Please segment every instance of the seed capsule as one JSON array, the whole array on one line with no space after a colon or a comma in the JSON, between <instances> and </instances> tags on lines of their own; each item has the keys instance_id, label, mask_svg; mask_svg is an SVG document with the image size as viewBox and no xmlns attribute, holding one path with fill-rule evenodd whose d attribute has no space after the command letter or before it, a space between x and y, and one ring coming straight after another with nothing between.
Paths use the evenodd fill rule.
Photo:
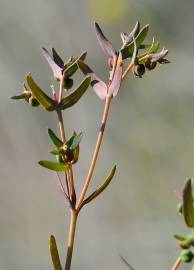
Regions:
<instances>
[{"instance_id":1,"label":"seed capsule","mask_svg":"<svg viewBox=\"0 0 194 270\"><path fill-rule=\"evenodd\" d=\"M152 70L156 67L157 63L158 62L152 62L148 59L145 63L145 67L149 70Z\"/></svg>"},{"instance_id":2,"label":"seed capsule","mask_svg":"<svg viewBox=\"0 0 194 270\"><path fill-rule=\"evenodd\" d=\"M38 102L38 100L31 96L29 99L29 101L28 101L31 106L33 107L37 107L41 104Z\"/></svg>"},{"instance_id":3,"label":"seed capsule","mask_svg":"<svg viewBox=\"0 0 194 270\"><path fill-rule=\"evenodd\" d=\"M66 80L65 78L64 84L64 88L68 90L72 88L73 84L73 79L69 78L67 78Z\"/></svg>"},{"instance_id":4,"label":"seed capsule","mask_svg":"<svg viewBox=\"0 0 194 270\"><path fill-rule=\"evenodd\" d=\"M140 79L145 72L145 66L142 64L138 64L133 67L133 71L134 75L140 77Z\"/></svg>"},{"instance_id":5,"label":"seed capsule","mask_svg":"<svg viewBox=\"0 0 194 270\"><path fill-rule=\"evenodd\" d=\"M181 253L180 257L182 262L188 263L192 261L193 257L193 252L192 254L191 250L183 250Z\"/></svg>"}]
</instances>

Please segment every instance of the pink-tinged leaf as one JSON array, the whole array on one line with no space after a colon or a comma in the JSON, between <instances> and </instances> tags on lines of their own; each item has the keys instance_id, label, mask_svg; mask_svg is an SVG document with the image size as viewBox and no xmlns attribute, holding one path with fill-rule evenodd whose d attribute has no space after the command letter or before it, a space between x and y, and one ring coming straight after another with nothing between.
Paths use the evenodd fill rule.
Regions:
<instances>
[{"instance_id":1,"label":"pink-tinged leaf","mask_svg":"<svg viewBox=\"0 0 194 270\"><path fill-rule=\"evenodd\" d=\"M62 78L62 69L57 65L48 51L44 48L42 48L43 54L45 58L50 66L53 72L55 78L59 80Z\"/></svg>"},{"instance_id":2,"label":"pink-tinged leaf","mask_svg":"<svg viewBox=\"0 0 194 270\"><path fill-rule=\"evenodd\" d=\"M116 51L110 42L104 35L99 25L95 22L94 25L97 37L97 38L102 49L107 56L112 57L116 57L114 56L118 54L117 53Z\"/></svg>"},{"instance_id":3,"label":"pink-tinged leaf","mask_svg":"<svg viewBox=\"0 0 194 270\"><path fill-rule=\"evenodd\" d=\"M127 45L132 42L134 38L137 38L135 37L139 34L140 28L140 23L138 22L137 21L133 29L128 35L124 37L123 35L124 40L125 38L124 43L124 45Z\"/></svg>"},{"instance_id":4,"label":"pink-tinged leaf","mask_svg":"<svg viewBox=\"0 0 194 270\"><path fill-rule=\"evenodd\" d=\"M105 100L107 96L107 86L101 79L97 77L93 71L87 64L80 60L77 61L79 62L77 62L80 69L84 74L91 77L91 85L93 89L100 99Z\"/></svg>"},{"instance_id":5,"label":"pink-tinged leaf","mask_svg":"<svg viewBox=\"0 0 194 270\"><path fill-rule=\"evenodd\" d=\"M122 79L123 68L123 64L121 52L120 51L119 56L117 60L116 68L114 74L113 79L108 90L108 95L113 95L115 97L117 95L118 91L120 88L121 83Z\"/></svg>"},{"instance_id":6,"label":"pink-tinged leaf","mask_svg":"<svg viewBox=\"0 0 194 270\"><path fill-rule=\"evenodd\" d=\"M161 60L168 54L168 50L166 50L163 48L161 52L152 54L149 54L149 59L151 59L151 62L156 62Z\"/></svg>"}]
</instances>

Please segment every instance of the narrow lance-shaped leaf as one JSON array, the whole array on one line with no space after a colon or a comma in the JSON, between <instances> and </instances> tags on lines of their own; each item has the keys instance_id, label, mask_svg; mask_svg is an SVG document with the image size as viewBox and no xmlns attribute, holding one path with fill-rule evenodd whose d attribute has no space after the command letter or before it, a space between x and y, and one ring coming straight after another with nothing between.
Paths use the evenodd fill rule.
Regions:
<instances>
[{"instance_id":1,"label":"narrow lance-shaped leaf","mask_svg":"<svg viewBox=\"0 0 194 270\"><path fill-rule=\"evenodd\" d=\"M116 166L114 166L111 172L103 184L99 187L88 197L83 201L82 206L82 207L86 204L92 201L93 200L99 195L103 192L110 183L114 176L116 170Z\"/></svg>"},{"instance_id":2,"label":"narrow lance-shaped leaf","mask_svg":"<svg viewBox=\"0 0 194 270\"><path fill-rule=\"evenodd\" d=\"M104 100L105 98L106 100L107 92L107 85L98 77L96 75L93 71L87 64L80 60L77 62L80 69L84 74L85 75L89 75L91 78L91 85L93 89L100 99Z\"/></svg>"},{"instance_id":3,"label":"narrow lance-shaped leaf","mask_svg":"<svg viewBox=\"0 0 194 270\"><path fill-rule=\"evenodd\" d=\"M122 56L120 51L117 61L115 72L113 78L113 79L108 90L108 95L113 95L115 97L117 95L118 91L120 88L121 83L122 81L123 65Z\"/></svg>"},{"instance_id":4,"label":"narrow lance-shaped leaf","mask_svg":"<svg viewBox=\"0 0 194 270\"><path fill-rule=\"evenodd\" d=\"M166 50L163 48L161 52L152 54L149 55L149 59L151 59L151 62L156 62L161 60L168 54L168 50Z\"/></svg>"},{"instance_id":5,"label":"narrow lance-shaped leaf","mask_svg":"<svg viewBox=\"0 0 194 270\"><path fill-rule=\"evenodd\" d=\"M55 105L53 100L43 92L40 88L35 82L29 73L27 76L27 82L33 95L39 102L41 106L45 109L49 111L53 111L55 109Z\"/></svg>"},{"instance_id":6,"label":"narrow lance-shaped leaf","mask_svg":"<svg viewBox=\"0 0 194 270\"><path fill-rule=\"evenodd\" d=\"M91 78L90 77L86 77L82 82L80 85L73 93L66 97L62 99L62 100L59 105L59 108L63 110L64 109L66 109L72 106L76 103L78 102L78 101L86 91L88 88L90 84L91 80Z\"/></svg>"},{"instance_id":7,"label":"narrow lance-shaped leaf","mask_svg":"<svg viewBox=\"0 0 194 270\"><path fill-rule=\"evenodd\" d=\"M67 164L62 163L58 162L54 162L45 160L41 160L40 162L39 160L39 165L43 166L45 168L55 171L67 171L69 169L69 165Z\"/></svg>"},{"instance_id":8,"label":"narrow lance-shaped leaf","mask_svg":"<svg viewBox=\"0 0 194 270\"><path fill-rule=\"evenodd\" d=\"M12 98L10 99L17 100L25 99L26 95L27 94L23 93L22 94L10 97Z\"/></svg>"},{"instance_id":9,"label":"narrow lance-shaped leaf","mask_svg":"<svg viewBox=\"0 0 194 270\"><path fill-rule=\"evenodd\" d=\"M62 70L64 66L64 62L55 49L56 48L52 48L52 53L54 62L55 62Z\"/></svg>"},{"instance_id":10,"label":"narrow lance-shaped leaf","mask_svg":"<svg viewBox=\"0 0 194 270\"><path fill-rule=\"evenodd\" d=\"M49 246L52 260L54 267L55 270L62 270L62 268L60 260L58 251L56 241L54 236L52 235L51 235L49 243Z\"/></svg>"},{"instance_id":11,"label":"narrow lance-shaped leaf","mask_svg":"<svg viewBox=\"0 0 194 270\"><path fill-rule=\"evenodd\" d=\"M107 56L111 57L115 57L117 53L116 51L109 40L105 37L99 25L95 21L94 25L97 37L97 38L102 49Z\"/></svg>"},{"instance_id":12,"label":"narrow lance-shaped leaf","mask_svg":"<svg viewBox=\"0 0 194 270\"><path fill-rule=\"evenodd\" d=\"M193 202L192 187L192 183L190 178L186 183L183 190L183 213L185 221L188 227L194 228L194 211Z\"/></svg>"},{"instance_id":13,"label":"narrow lance-shaped leaf","mask_svg":"<svg viewBox=\"0 0 194 270\"><path fill-rule=\"evenodd\" d=\"M158 50L160 45L159 42L155 42L154 37L153 40L151 47L149 49L149 53L156 53Z\"/></svg>"},{"instance_id":14,"label":"narrow lance-shaped leaf","mask_svg":"<svg viewBox=\"0 0 194 270\"><path fill-rule=\"evenodd\" d=\"M186 240L188 238L178 235L174 235L175 239L181 242Z\"/></svg>"},{"instance_id":15,"label":"narrow lance-shaped leaf","mask_svg":"<svg viewBox=\"0 0 194 270\"><path fill-rule=\"evenodd\" d=\"M83 134L81 131L79 134L74 136L72 143L69 148L69 150L75 150L79 145L82 139L83 135Z\"/></svg>"},{"instance_id":16,"label":"narrow lance-shaped leaf","mask_svg":"<svg viewBox=\"0 0 194 270\"><path fill-rule=\"evenodd\" d=\"M141 30L138 35L137 35L135 39L138 50L141 44L142 44L146 37L148 33L149 27L149 25L145 25ZM121 48L122 58L125 59L131 57L133 53L133 48L134 46L132 41L129 45L122 49Z\"/></svg>"},{"instance_id":17,"label":"narrow lance-shaped leaf","mask_svg":"<svg viewBox=\"0 0 194 270\"><path fill-rule=\"evenodd\" d=\"M85 50L80 56L74 59L74 61L71 61L73 62L69 65L67 66L69 67L65 68L64 73L65 78L69 78L70 77L76 72L78 68L77 61L80 60L84 61L86 57L87 53Z\"/></svg>"},{"instance_id":18,"label":"narrow lance-shaped leaf","mask_svg":"<svg viewBox=\"0 0 194 270\"><path fill-rule=\"evenodd\" d=\"M57 65L48 51L43 47L42 49L43 53L44 56L51 68L53 72L55 78L59 80L62 78L62 68L61 70L60 66Z\"/></svg>"},{"instance_id":19,"label":"narrow lance-shaped leaf","mask_svg":"<svg viewBox=\"0 0 194 270\"><path fill-rule=\"evenodd\" d=\"M63 145L63 143L55 134L51 129L48 129L48 134L51 140L55 146L59 147Z\"/></svg>"}]
</instances>

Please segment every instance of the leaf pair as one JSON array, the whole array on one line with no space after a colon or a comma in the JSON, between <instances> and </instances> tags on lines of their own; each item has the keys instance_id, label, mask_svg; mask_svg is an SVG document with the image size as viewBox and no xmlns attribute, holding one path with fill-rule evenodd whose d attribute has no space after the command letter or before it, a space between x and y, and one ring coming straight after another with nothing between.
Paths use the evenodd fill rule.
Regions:
<instances>
[{"instance_id":1,"label":"leaf pair","mask_svg":"<svg viewBox=\"0 0 194 270\"><path fill-rule=\"evenodd\" d=\"M43 54L45 58L50 66L53 72L54 76L57 80L61 80L64 72L64 79L66 79L70 77L76 72L78 67L77 66L76 62L78 59L85 60L87 53L88 52L83 52L79 57L73 58L73 57L68 60L66 64L63 61L54 48L52 48L52 56L47 49L43 48L42 47Z\"/></svg>"},{"instance_id":2,"label":"leaf pair","mask_svg":"<svg viewBox=\"0 0 194 270\"><path fill-rule=\"evenodd\" d=\"M55 155L58 161L59 162L55 162L44 160L39 161L39 164L44 167L51 170L58 171L67 171L69 168L70 163L72 164L76 163L79 157L79 145L81 141L82 137L82 132L77 135L74 131L74 133L70 139L65 143L62 142L51 129L48 129L48 134L50 138L53 143L57 148L51 151L51 154Z\"/></svg>"},{"instance_id":3,"label":"leaf pair","mask_svg":"<svg viewBox=\"0 0 194 270\"><path fill-rule=\"evenodd\" d=\"M52 111L60 109L61 110L67 109L77 103L82 96L86 91L88 88L90 84L91 78L89 77L84 78L84 79L74 92L67 96L63 98L59 104L45 93L37 84L33 79L31 75L32 74L28 74L26 78L30 91L23 92L23 93L17 96L14 96L11 98L17 100L22 99L26 99L27 95L32 94L34 98L38 101L42 108L43 108L48 111Z\"/></svg>"}]
</instances>

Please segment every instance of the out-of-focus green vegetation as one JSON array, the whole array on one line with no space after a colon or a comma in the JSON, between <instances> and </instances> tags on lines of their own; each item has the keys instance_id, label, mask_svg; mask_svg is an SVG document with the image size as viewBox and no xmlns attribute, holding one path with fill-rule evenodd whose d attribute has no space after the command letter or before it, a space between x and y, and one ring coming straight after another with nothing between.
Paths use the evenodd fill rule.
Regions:
<instances>
[{"instance_id":1,"label":"out-of-focus green vegetation","mask_svg":"<svg viewBox=\"0 0 194 270\"><path fill-rule=\"evenodd\" d=\"M179 252L172 235L184 231L184 224L177 215L176 208L177 201L173 191L181 189L187 177L194 175L193 165L194 159L194 75L193 49L194 37L192 28L193 20L194 1L143 1L120 1L107 5L108 1L36 1L21 0L15 1L0 0L0 75L1 79L0 108L1 133L0 148L1 179L0 184L0 211L1 215L0 228L1 243L0 248L0 270L52 269L47 242L50 234L54 234L57 238L61 259L65 253L64 237L67 232L67 215L62 197L56 188L54 177L38 166L37 161L44 157L49 144L46 133L48 126L56 130L54 115L48 115L39 109L33 110L26 104L19 106L7 98L21 91L23 76L30 71L43 88L51 92L52 75L41 53L41 47L55 47L65 59L70 55L79 54L85 49L89 52L88 62L99 76L106 79L104 57L98 45L92 26L94 20L99 21L108 37L116 44L120 44L120 31L129 32L137 20L145 24L150 23L150 41L154 36L169 48L170 65L158 69L140 79L130 76L126 81L113 104L107 129L92 187L96 187L106 175L107 169L117 162L117 174L106 194L85 210L80 217L78 228L73 265L73 269L121 269L125 267L120 260L118 254L122 254L136 269L169 269ZM86 174L97 132L96 124L101 118L102 105L91 89L74 110L68 109L64 115L65 123L72 132L76 122L77 129L84 131L80 154L81 166L76 170L80 183Z\"/></svg>"}]
</instances>

